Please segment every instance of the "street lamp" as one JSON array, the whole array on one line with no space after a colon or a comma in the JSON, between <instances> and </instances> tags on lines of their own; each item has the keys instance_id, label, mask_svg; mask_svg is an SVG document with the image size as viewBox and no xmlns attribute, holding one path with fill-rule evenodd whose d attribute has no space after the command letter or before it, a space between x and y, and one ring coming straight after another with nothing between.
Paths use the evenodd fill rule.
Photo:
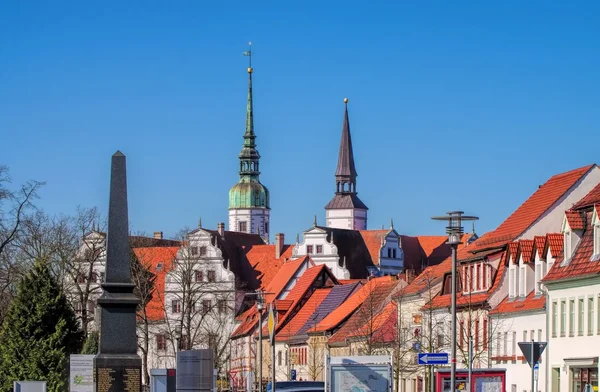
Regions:
<instances>
[{"instance_id":1,"label":"street lamp","mask_svg":"<svg viewBox=\"0 0 600 392\"><path fill-rule=\"evenodd\" d=\"M451 332L451 392L456 392L456 346L457 318L456 305L457 289L456 285L457 279L457 250L458 246L461 242L461 238L464 231L461 225L463 221L471 221L480 219L474 216L465 216L463 211L451 211L445 216L440 216L432 217L433 220L441 220L448 221L448 225L445 230L448 235L447 244L451 245L452 253L452 272L451 295L452 300L451 305L451 317L452 317Z\"/></svg>"},{"instance_id":2,"label":"street lamp","mask_svg":"<svg viewBox=\"0 0 600 392\"><path fill-rule=\"evenodd\" d=\"M258 331L258 363L257 361L258 369L258 391L262 392L262 323L262 312L264 308L264 296L262 291L258 290L256 293L257 297L257 307L259 320Z\"/></svg>"}]
</instances>

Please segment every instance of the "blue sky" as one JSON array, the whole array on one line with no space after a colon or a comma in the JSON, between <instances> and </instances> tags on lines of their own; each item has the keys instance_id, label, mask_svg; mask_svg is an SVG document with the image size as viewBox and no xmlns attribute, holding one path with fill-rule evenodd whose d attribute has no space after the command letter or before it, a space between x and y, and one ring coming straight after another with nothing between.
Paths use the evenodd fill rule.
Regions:
<instances>
[{"instance_id":1,"label":"blue sky","mask_svg":"<svg viewBox=\"0 0 600 392\"><path fill-rule=\"evenodd\" d=\"M3 3L0 18L0 162L9 166L15 183L30 179L47 180L38 205L50 213L72 213L78 204L107 210L110 156L118 149L128 156L130 221L135 231L164 231L169 237L184 226L195 226L200 216L206 227L227 221L227 190L235 184L245 118L247 41L253 41L255 123L263 183L271 190L272 232L284 232L291 241L297 233L311 226L315 213L322 224L325 204L333 197L335 168L343 113L343 97L348 97L360 197L369 207L369 228L379 228L393 217L396 229L405 234L444 234L443 225L429 218L457 208L481 217L476 231L492 230L551 175L599 161L600 86L600 2L506 1L502 2L204 1L128 1L15 1Z\"/></svg>"}]
</instances>

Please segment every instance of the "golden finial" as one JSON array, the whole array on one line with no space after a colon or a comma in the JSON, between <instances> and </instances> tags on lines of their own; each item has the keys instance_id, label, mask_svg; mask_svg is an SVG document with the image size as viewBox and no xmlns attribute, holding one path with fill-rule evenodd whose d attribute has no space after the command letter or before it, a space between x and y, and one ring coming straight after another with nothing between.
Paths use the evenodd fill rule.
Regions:
<instances>
[{"instance_id":1,"label":"golden finial","mask_svg":"<svg viewBox=\"0 0 600 392\"><path fill-rule=\"evenodd\" d=\"M253 68L251 67L248 68L248 73L252 73L253 72Z\"/></svg>"},{"instance_id":2,"label":"golden finial","mask_svg":"<svg viewBox=\"0 0 600 392\"><path fill-rule=\"evenodd\" d=\"M348 102L348 98L344 98L344 103L347 104Z\"/></svg>"}]
</instances>

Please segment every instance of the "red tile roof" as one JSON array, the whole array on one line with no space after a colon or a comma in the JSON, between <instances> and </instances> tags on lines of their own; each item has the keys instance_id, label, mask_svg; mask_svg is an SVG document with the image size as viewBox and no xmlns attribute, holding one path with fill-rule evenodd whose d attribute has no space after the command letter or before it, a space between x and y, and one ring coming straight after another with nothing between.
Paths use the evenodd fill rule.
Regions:
<instances>
[{"instance_id":1,"label":"red tile roof","mask_svg":"<svg viewBox=\"0 0 600 392\"><path fill-rule=\"evenodd\" d=\"M335 310L322 320L315 328L311 328L308 332L323 332L330 331L336 328L354 312L364 301L368 297L373 293L388 290L394 288L399 285L400 281L393 277L385 276L386 277L373 278L370 280Z\"/></svg>"},{"instance_id":2,"label":"red tile roof","mask_svg":"<svg viewBox=\"0 0 600 392\"><path fill-rule=\"evenodd\" d=\"M390 230L361 230L360 233L364 241L372 260L374 265L379 265L380 257L380 253L383 242Z\"/></svg>"},{"instance_id":3,"label":"red tile roof","mask_svg":"<svg viewBox=\"0 0 600 392\"><path fill-rule=\"evenodd\" d=\"M563 254L564 240L564 235L561 233L551 233L547 235L547 245L549 249L550 253L553 258L557 258L559 256Z\"/></svg>"},{"instance_id":4,"label":"red tile roof","mask_svg":"<svg viewBox=\"0 0 600 392\"><path fill-rule=\"evenodd\" d=\"M373 312L369 307L364 305L356 312L351 317L328 341L328 345L335 345L341 343L345 343L347 339L366 338L370 344L377 343L386 343L393 342L394 340L397 323L397 303L394 301L389 301L384 308L377 312Z\"/></svg>"},{"instance_id":5,"label":"red tile roof","mask_svg":"<svg viewBox=\"0 0 600 392\"><path fill-rule=\"evenodd\" d=\"M586 228L580 241L571 259L568 263L563 262L559 263L558 260L554 264L542 282L554 282L559 280L574 279L596 275L600 275L600 262L596 261L591 261L591 257L593 253L593 229L590 223ZM591 218L592 212L587 212L586 222L591 222Z\"/></svg>"},{"instance_id":6,"label":"red tile roof","mask_svg":"<svg viewBox=\"0 0 600 392\"><path fill-rule=\"evenodd\" d=\"M252 245L245 255L254 271L256 272L257 278L260 282L260 288L265 289L270 283L286 260L288 260L292 258L293 245L284 245L280 257L276 259L275 245Z\"/></svg>"},{"instance_id":7,"label":"red tile roof","mask_svg":"<svg viewBox=\"0 0 600 392\"><path fill-rule=\"evenodd\" d=\"M417 236L417 239L426 256L430 257L435 250L440 247L447 247L446 243L448 240L448 236Z\"/></svg>"},{"instance_id":8,"label":"red tile roof","mask_svg":"<svg viewBox=\"0 0 600 392\"><path fill-rule=\"evenodd\" d=\"M547 237L545 236L535 236L534 239L534 246L533 251L535 256L536 252L537 252L538 257L543 258L544 256L544 252L546 244Z\"/></svg>"},{"instance_id":9,"label":"red tile roof","mask_svg":"<svg viewBox=\"0 0 600 392\"><path fill-rule=\"evenodd\" d=\"M533 240L519 240L519 250L518 255L519 253L522 258L524 263L528 263L532 261L533 252L532 254L534 242Z\"/></svg>"},{"instance_id":10,"label":"red tile roof","mask_svg":"<svg viewBox=\"0 0 600 392\"><path fill-rule=\"evenodd\" d=\"M471 246L482 249L499 246L501 246L513 240L524 232L534 223L553 205L586 174L597 165L593 164L553 176L532 195L515 211L493 231L485 234Z\"/></svg>"},{"instance_id":11,"label":"red tile roof","mask_svg":"<svg viewBox=\"0 0 600 392\"><path fill-rule=\"evenodd\" d=\"M574 205L573 205L572 209L576 210L583 209L590 207L596 204L600 204L600 183L594 187L588 194Z\"/></svg>"},{"instance_id":12,"label":"red tile roof","mask_svg":"<svg viewBox=\"0 0 600 392\"><path fill-rule=\"evenodd\" d=\"M450 270L451 270L452 264L451 258L448 258L440 264L428 267L416 278L400 291L400 296L408 296L424 292L430 290L443 279L444 275Z\"/></svg>"},{"instance_id":13,"label":"red tile roof","mask_svg":"<svg viewBox=\"0 0 600 392\"><path fill-rule=\"evenodd\" d=\"M573 230L583 230L585 225L583 218L580 212L572 210L568 210L566 211L565 212L565 217L568 223L569 227Z\"/></svg>"},{"instance_id":14,"label":"red tile roof","mask_svg":"<svg viewBox=\"0 0 600 392\"><path fill-rule=\"evenodd\" d=\"M489 312L491 314L498 314L515 313L532 311L539 310L543 310L545 306L546 300L545 295L536 296L533 290L527 297L523 298L510 298L507 296L496 308Z\"/></svg>"},{"instance_id":15,"label":"red tile roof","mask_svg":"<svg viewBox=\"0 0 600 392\"><path fill-rule=\"evenodd\" d=\"M291 337L295 336L310 319L321 303L331 291L332 287L316 289L298 312L288 323L288 324L279 331L276 336L276 341L286 341Z\"/></svg>"},{"instance_id":16,"label":"red tile roof","mask_svg":"<svg viewBox=\"0 0 600 392\"><path fill-rule=\"evenodd\" d=\"M518 263L517 257L519 245L519 243L518 241L514 241L508 244L509 246L508 248L510 257L512 262L514 263Z\"/></svg>"},{"instance_id":17,"label":"red tile roof","mask_svg":"<svg viewBox=\"0 0 600 392\"><path fill-rule=\"evenodd\" d=\"M280 268L276 275L265 289L265 305L264 310L268 309L268 305L274 300L279 298L283 291L290 281L296 274L299 269L307 262L311 263L309 256L304 256L298 259L284 263ZM257 309L255 304L252 307L244 312L237 318L241 323L232 334L232 338L242 337L252 332L258 323ZM288 299L292 298L284 298Z\"/></svg>"},{"instance_id":18,"label":"red tile roof","mask_svg":"<svg viewBox=\"0 0 600 392\"><path fill-rule=\"evenodd\" d=\"M142 248L134 248L133 250L140 263L152 273L156 276L154 283L154 289L151 298L146 307L146 313L149 320L154 321L163 320L165 316L165 301L164 297L165 289L165 276L171 270L172 262L176 257L179 247L144 247Z\"/></svg>"}]
</instances>

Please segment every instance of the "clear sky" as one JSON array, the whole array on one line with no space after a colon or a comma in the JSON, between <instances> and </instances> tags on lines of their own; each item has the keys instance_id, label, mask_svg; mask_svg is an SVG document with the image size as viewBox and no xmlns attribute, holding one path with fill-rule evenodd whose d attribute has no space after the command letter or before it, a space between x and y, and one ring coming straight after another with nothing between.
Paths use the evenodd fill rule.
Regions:
<instances>
[{"instance_id":1,"label":"clear sky","mask_svg":"<svg viewBox=\"0 0 600 392\"><path fill-rule=\"evenodd\" d=\"M127 1L4 1L0 11L0 164L9 165L15 183L31 179L47 181L38 204L49 213L72 213L77 205L96 206L107 212L111 154L120 149L128 158L130 223L135 231L163 231L169 237L184 226L195 227L200 216L206 228L227 221L228 189L237 182L238 157L244 132L247 79L247 41L253 41L255 120L263 183L271 190L272 232L285 232L289 241L312 224L314 214L324 223L324 206L333 195L335 170L343 113L343 97L348 97L360 197L369 207L369 228L387 227L392 217L397 230L405 234L444 234L444 225L429 218L457 208L479 216L478 233L493 229L553 174L600 161L600 2L504 1L437 2L379 1Z\"/></svg>"}]
</instances>

